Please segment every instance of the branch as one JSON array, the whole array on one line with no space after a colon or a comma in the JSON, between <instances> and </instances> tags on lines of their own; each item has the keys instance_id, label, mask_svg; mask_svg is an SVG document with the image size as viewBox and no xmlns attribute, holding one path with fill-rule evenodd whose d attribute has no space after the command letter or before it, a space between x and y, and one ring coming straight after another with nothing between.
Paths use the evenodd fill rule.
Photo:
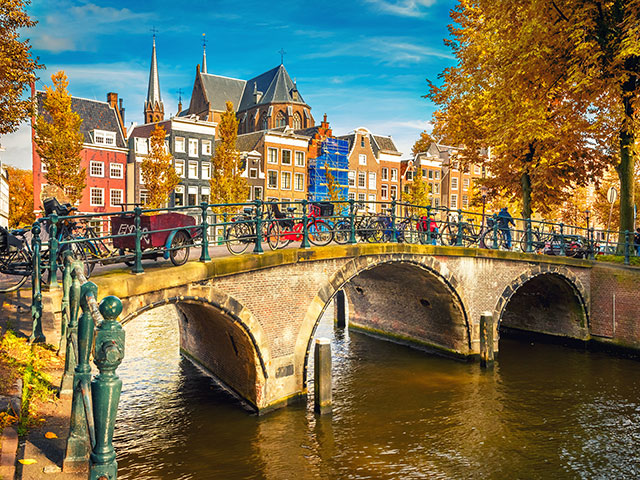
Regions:
<instances>
[{"instance_id":1,"label":"branch","mask_svg":"<svg viewBox=\"0 0 640 480\"><path fill-rule=\"evenodd\" d=\"M559 8L556 4L555 1L552 1L551 3L554 8L563 20L568 22L569 20Z\"/></svg>"}]
</instances>

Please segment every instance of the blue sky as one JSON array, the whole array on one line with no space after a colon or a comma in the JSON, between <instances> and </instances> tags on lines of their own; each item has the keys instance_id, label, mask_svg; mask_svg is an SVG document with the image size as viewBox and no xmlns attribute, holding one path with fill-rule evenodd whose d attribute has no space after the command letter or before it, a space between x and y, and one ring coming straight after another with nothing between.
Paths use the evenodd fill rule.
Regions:
<instances>
[{"instance_id":1,"label":"blue sky","mask_svg":"<svg viewBox=\"0 0 640 480\"><path fill-rule=\"evenodd\" d=\"M39 72L38 90L50 82L50 75L63 68L69 76L71 95L105 101L108 91L116 91L124 101L127 124L141 121L148 80L153 28L157 29L157 48L161 91L166 113L176 113L179 88L183 93L183 104L188 105L195 74L195 67L202 59L202 34L206 32L208 73L247 79L279 65L281 48L285 49L284 63L290 75L296 78L299 89L317 121L326 113L335 134L344 134L363 125L376 134L392 135L399 149L407 154L422 130L431 130L429 122L435 106L421 96L427 92L426 78L436 81L438 73L455 62L451 53L443 43L450 22L449 11L455 4L454 0L330 0L320 2L241 1L223 0L177 2L168 0L128 2L118 1L34 0L28 10L39 23L23 35L31 39L34 53L48 69ZM2 155L3 161L28 169L31 164L29 129L22 127L18 133L0 139L6 150Z\"/></svg>"}]
</instances>

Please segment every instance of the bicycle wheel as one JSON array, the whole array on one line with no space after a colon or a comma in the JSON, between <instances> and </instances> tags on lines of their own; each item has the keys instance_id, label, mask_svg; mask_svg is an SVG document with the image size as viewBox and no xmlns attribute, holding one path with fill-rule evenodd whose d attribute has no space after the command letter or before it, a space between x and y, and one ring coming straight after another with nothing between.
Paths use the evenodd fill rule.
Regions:
<instances>
[{"instance_id":1,"label":"bicycle wheel","mask_svg":"<svg viewBox=\"0 0 640 480\"><path fill-rule=\"evenodd\" d=\"M475 235L471 227L465 226L463 227L462 244L464 247L469 248L475 245L478 241L479 237Z\"/></svg>"},{"instance_id":2,"label":"bicycle wheel","mask_svg":"<svg viewBox=\"0 0 640 480\"><path fill-rule=\"evenodd\" d=\"M538 231L532 230L530 233L530 239L531 251L535 251L538 244L540 244L540 235ZM527 252L527 233L525 230L521 236L519 241L519 245L522 252Z\"/></svg>"},{"instance_id":3,"label":"bicycle wheel","mask_svg":"<svg viewBox=\"0 0 640 480\"><path fill-rule=\"evenodd\" d=\"M329 244L333 239L333 232L330 226L325 221L321 220L316 220L310 223L308 227L308 235L310 243L317 246L325 246Z\"/></svg>"},{"instance_id":4,"label":"bicycle wheel","mask_svg":"<svg viewBox=\"0 0 640 480\"><path fill-rule=\"evenodd\" d=\"M398 233L398 241L403 241L410 244L416 244L419 240L419 236L418 232L417 227L414 221L409 220L405 220L397 227Z\"/></svg>"},{"instance_id":5,"label":"bicycle wheel","mask_svg":"<svg viewBox=\"0 0 640 480\"><path fill-rule=\"evenodd\" d=\"M179 266L187 262L189 257L190 247L193 243L190 237L186 232L181 230L176 233L172 240L171 244L170 259L174 266Z\"/></svg>"},{"instance_id":6,"label":"bicycle wheel","mask_svg":"<svg viewBox=\"0 0 640 480\"><path fill-rule=\"evenodd\" d=\"M371 243L382 243L385 238L385 226L383 222L379 220L374 220L369 223L367 227L369 234L366 240Z\"/></svg>"},{"instance_id":7,"label":"bicycle wheel","mask_svg":"<svg viewBox=\"0 0 640 480\"><path fill-rule=\"evenodd\" d=\"M342 220L334 225L334 239L336 243L341 244L345 244L349 243L351 231L351 227L350 222L345 220Z\"/></svg>"},{"instance_id":8,"label":"bicycle wheel","mask_svg":"<svg viewBox=\"0 0 640 480\"><path fill-rule=\"evenodd\" d=\"M441 235L441 239L442 245L449 246L457 246L457 228L450 225L446 224L443 228Z\"/></svg>"},{"instance_id":9,"label":"bicycle wheel","mask_svg":"<svg viewBox=\"0 0 640 480\"><path fill-rule=\"evenodd\" d=\"M0 293L8 293L17 290L26 282L30 275L32 269L30 259L24 250L19 250L15 252L0 256Z\"/></svg>"},{"instance_id":10,"label":"bicycle wheel","mask_svg":"<svg viewBox=\"0 0 640 480\"><path fill-rule=\"evenodd\" d=\"M244 252L253 240L249 226L244 223L235 223L230 225L226 233L225 239L227 248L231 254L238 255Z\"/></svg>"},{"instance_id":11,"label":"bicycle wheel","mask_svg":"<svg viewBox=\"0 0 640 480\"><path fill-rule=\"evenodd\" d=\"M269 246L271 250L275 250L280 248L280 235L281 237L280 229L280 225L275 221L269 224L267 228L266 238Z\"/></svg>"}]
</instances>

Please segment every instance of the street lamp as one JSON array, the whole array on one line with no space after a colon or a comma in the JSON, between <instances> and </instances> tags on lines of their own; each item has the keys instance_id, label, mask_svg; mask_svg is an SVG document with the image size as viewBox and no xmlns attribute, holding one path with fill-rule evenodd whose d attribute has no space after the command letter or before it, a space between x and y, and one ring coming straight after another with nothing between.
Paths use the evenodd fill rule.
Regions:
<instances>
[{"instance_id":1,"label":"street lamp","mask_svg":"<svg viewBox=\"0 0 640 480\"><path fill-rule=\"evenodd\" d=\"M480 186L480 191L482 199L482 218L481 233L484 229L485 223L485 213L486 201L488 190L488 189L485 185L481 185L483 186Z\"/></svg>"}]
</instances>

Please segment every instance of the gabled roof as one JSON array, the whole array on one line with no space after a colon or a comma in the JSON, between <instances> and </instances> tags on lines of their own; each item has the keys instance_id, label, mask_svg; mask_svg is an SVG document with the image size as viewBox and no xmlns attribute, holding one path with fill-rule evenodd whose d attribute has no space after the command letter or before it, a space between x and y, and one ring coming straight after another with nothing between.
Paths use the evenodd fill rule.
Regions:
<instances>
[{"instance_id":1,"label":"gabled roof","mask_svg":"<svg viewBox=\"0 0 640 480\"><path fill-rule=\"evenodd\" d=\"M204 73L200 72L200 76L207 99L210 103L211 109L219 111L226 111L226 101L231 101L237 111L246 83L244 80Z\"/></svg>"},{"instance_id":2,"label":"gabled roof","mask_svg":"<svg viewBox=\"0 0 640 480\"><path fill-rule=\"evenodd\" d=\"M299 92L297 100L293 98L293 93L297 88L282 64L270 70L247 81L241 101L237 109L239 111L245 110L254 106L272 103L295 103L306 104ZM254 91L263 92L260 100L256 103L254 100Z\"/></svg>"},{"instance_id":3,"label":"gabled roof","mask_svg":"<svg viewBox=\"0 0 640 480\"><path fill-rule=\"evenodd\" d=\"M371 135L374 140L373 146L375 154L377 155L379 151L387 153L399 153L391 137L387 136Z\"/></svg>"},{"instance_id":4,"label":"gabled roof","mask_svg":"<svg viewBox=\"0 0 640 480\"><path fill-rule=\"evenodd\" d=\"M91 132L96 129L105 131L116 132L116 147L125 148L125 141L121 127L117 117L116 111L106 102L75 97L71 97L71 107L73 111L79 114L83 121L80 126L80 131L84 137L84 143L94 143ZM43 115L50 121L49 116L43 111L43 102L47 92L38 91L36 94L37 113Z\"/></svg>"},{"instance_id":5,"label":"gabled roof","mask_svg":"<svg viewBox=\"0 0 640 480\"><path fill-rule=\"evenodd\" d=\"M236 146L237 151L242 152L249 152L254 150L257 145L259 141L266 133L266 131L259 131L255 132L246 134L238 135L237 139ZM218 140L216 144L220 141Z\"/></svg>"}]
</instances>

